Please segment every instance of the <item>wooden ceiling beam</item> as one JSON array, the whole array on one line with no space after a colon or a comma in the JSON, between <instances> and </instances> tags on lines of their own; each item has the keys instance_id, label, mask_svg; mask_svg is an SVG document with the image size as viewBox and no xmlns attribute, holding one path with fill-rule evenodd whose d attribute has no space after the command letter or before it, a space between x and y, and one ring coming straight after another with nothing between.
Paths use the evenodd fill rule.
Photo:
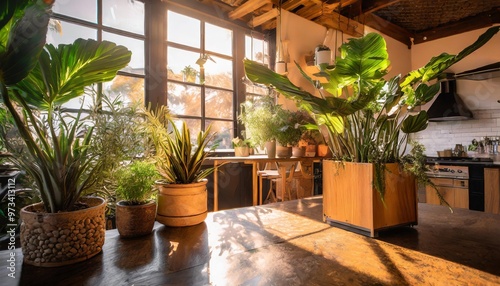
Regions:
<instances>
[{"instance_id":1,"label":"wooden ceiling beam","mask_svg":"<svg viewBox=\"0 0 500 286\"><path fill-rule=\"evenodd\" d=\"M357 37L363 36L364 32L364 25L358 22L338 14L339 13L332 12L332 13L321 15L315 22L326 27L326 28L330 28L338 30L350 35ZM338 20L340 15L340 21Z\"/></svg>"},{"instance_id":2,"label":"wooden ceiling beam","mask_svg":"<svg viewBox=\"0 0 500 286\"><path fill-rule=\"evenodd\" d=\"M500 23L500 8L496 8L496 9L470 17L461 20L457 22L452 23L439 27L416 33L414 37L414 44L424 43L429 41L462 33L478 29L492 26L492 25Z\"/></svg>"},{"instance_id":3,"label":"wooden ceiling beam","mask_svg":"<svg viewBox=\"0 0 500 286\"><path fill-rule=\"evenodd\" d=\"M251 13L256 10L268 4L272 4L272 0L249 0L237 8L232 11L228 13L229 18L233 20L241 18L246 15Z\"/></svg>"},{"instance_id":4,"label":"wooden ceiling beam","mask_svg":"<svg viewBox=\"0 0 500 286\"><path fill-rule=\"evenodd\" d=\"M412 43L412 39L411 39L414 35L410 32L403 28L385 20L382 18L371 13L369 13L361 16L360 18L362 23L363 23L367 26L371 27L392 38L407 45L410 50Z\"/></svg>"},{"instance_id":5,"label":"wooden ceiling beam","mask_svg":"<svg viewBox=\"0 0 500 286\"><path fill-rule=\"evenodd\" d=\"M252 27L256 27L261 25L275 18L279 15L279 12L277 8L274 8L269 11L259 16L255 17L249 22L249 26Z\"/></svg>"},{"instance_id":6,"label":"wooden ceiling beam","mask_svg":"<svg viewBox=\"0 0 500 286\"><path fill-rule=\"evenodd\" d=\"M282 9L289 11L293 10L302 5L304 5L309 2L307 1L309 0L288 0L290 1L286 1L282 6L281 5Z\"/></svg>"}]
</instances>

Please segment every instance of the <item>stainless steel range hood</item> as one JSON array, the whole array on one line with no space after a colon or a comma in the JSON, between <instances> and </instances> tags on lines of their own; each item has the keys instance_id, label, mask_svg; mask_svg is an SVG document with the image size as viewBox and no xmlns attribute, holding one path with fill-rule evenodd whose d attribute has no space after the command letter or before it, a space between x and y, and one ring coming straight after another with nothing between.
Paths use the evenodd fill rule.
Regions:
<instances>
[{"instance_id":1,"label":"stainless steel range hood","mask_svg":"<svg viewBox=\"0 0 500 286\"><path fill-rule=\"evenodd\" d=\"M454 76L458 79L475 80L484 80L493 78L500 77L500 62L490 64L479 68L466 71L459 73L458 73Z\"/></svg>"},{"instance_id":2,"label":"stainless steel range hood","mask_svg":"<svg viewBox=\"0 0 500 286\"><path fill-rule=\"evenodd\" d=\"M464 120L472 118L473 116L472 112L468 109L462 100L456 92L456 80L447 78L441 81L441 93L437 96L435 100L427 111L429 120L434 122L439 121L449 121Z\"/></svg>"}]
</instances>

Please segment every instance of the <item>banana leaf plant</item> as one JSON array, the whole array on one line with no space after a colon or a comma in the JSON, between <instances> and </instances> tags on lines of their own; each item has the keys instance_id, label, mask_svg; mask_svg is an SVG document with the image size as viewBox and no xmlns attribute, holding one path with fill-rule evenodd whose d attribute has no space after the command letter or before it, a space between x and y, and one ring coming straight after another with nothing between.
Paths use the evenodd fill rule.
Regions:
<instances>
[{"instance_id":1,"label":"banana leaf plant","mask_svg":"<svg viewBox=\"0 0 500 286\"><path fill-rule=\"evenodd\" d=\"M177 127L173 118L165 106L161 106L154 110L150 107L144 111L147 131L155 149L156 166L158 171L163 178L163 183L178 184L188 184L198 182L205 178L213 172L215 168L201 168L206 157L217 148L218 144L216 143L209 146L217 134L210 132L211 125L207 127L205 131L200 131L197 136L195 146L192 145L190 132L185 121L182 121L182 130Z\"/></svg>"},{"instance_id":2,"label":"banana leaf plant","mask_svg":"<svg viewBox=\"0 0 500 286\"><path fill-rule=\"evenodd\" d=\"M63 110L62 105L72 99L82 96L89 85L113 79L118 71L127 65L132 53L124 47L108 42L78 39L72 44L55 46L45 43L51 5L53 1L27 1L7 0L0 5L8 11L0 13L0 80L0 95L14 122L15 127L25 142L22 150L9 144L4 136L3 139L12 155L9 159L33 177L46 210L51 213L74 210L78 200L93 184L92 174L99 169L99 159L88 147L92 138L93 128L85 126L81 109L74 115Z\"/></svg>"},{"instance_id":3,"label":"banana leaf plant","mask_svg":"<svg viewBox=\"0 0 500 286\"><path fill-rule=\"evenodd\" d=\"M315 81L296 64L301 73L315 89L315 94L310 93L292 83L287 77L276 73L261 64L248 60L244 60L245 73L250 81L273 88L286 97L295 100L299 107L309 112L316 122L311 128L326 129L328 135L327 142L335 158L342 161L373 163L377 165L374 184L384 201L384 163L402 162L408 143L408 135L426 129L428 124L427 112L423 110L415 114L410 113L414 108L430 101L439 91L439 83L429 84L431 80L437 79L445 70L485 44L499 31L500 27L494 27L487 30L472 44L456 55L444 53L433 58L423 67L410 72L404 77L397 76L388 80L384 79L390 63L384 38L376 33L370 33L360 38L351 39L341 46L333 68L323 69L314 76L326 78L326 82ZM424 178L422 183L433 184L424 176L424 165L415 164L423 167L412 171L418 178Z\"/></svg>"},{"instance_id":4,"label":"banana leaf plant","mask_svg":"<svg viewBox=\"0 0 500 286\"><path fill-rule=\"evenodd\" d=\"M428 119L426 111L421 111L414 115L410 114L414 108L430 101L439 92L439 83L429 84L429 81L436 79L448 68L485 44L497 33L500 27L494 27L489 29L472 44L456 55L444 53L431 59L425 66L409 73L403 78L397 76L388 80L384 79L390 63L384 38L376 33L370 33L360 38L351 39L339 48L340 52L335 61L335 66L330 69L324 69L315 76L326 78L326 83L320 83L310 77L296 64L301 73L316 89L316 93L312 94L293 84L287 77L276 73L261 64L248 60L244 60L245 72L250 81L273 88L288 98L294 99L298 106L308 111L315 120L316 129L323 126L329 131L327 141L332 152L337 159L359 162L397 162L405 151L408 141L408 134L422 131L427 127Z\"/></svg>"}]
</instances>

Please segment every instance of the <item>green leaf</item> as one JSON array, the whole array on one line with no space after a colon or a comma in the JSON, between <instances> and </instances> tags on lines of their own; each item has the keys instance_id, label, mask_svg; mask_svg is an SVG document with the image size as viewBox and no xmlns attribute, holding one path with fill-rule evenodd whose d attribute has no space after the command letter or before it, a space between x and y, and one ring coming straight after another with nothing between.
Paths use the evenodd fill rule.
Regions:
<instances>
[{"instance_id":1,"label":"green leaf","mask_svg":"<svg viewBox=\"0 0 500 286\"><path fill-rule=\"evenodd\" d=\"M46 109L52 106L59 106L83 94L86 87L92 84L112 80L116 75L117 71L126 66L130 60L131 56L131 52L126 48L107 41L99 42L89 39L78 39L72 44L65 45L61 44L57 48L50 44L41 52L39 63L28 76L15 87L29 104L41 108Z\"/></svg>"},{"instance_id":2,"label":"green leaf","mask_svg":"<svg viewBox=\"0 0 500 286\"><path fill-rule=\"evenodd\" d=\"M426 129L428 124L428 119L427 112L425 111L420 111L419 114L415 115L409 115L404 121L401 129L404 133L408 134L411 133L415 133Z\"/></svg>"}]
</instances>

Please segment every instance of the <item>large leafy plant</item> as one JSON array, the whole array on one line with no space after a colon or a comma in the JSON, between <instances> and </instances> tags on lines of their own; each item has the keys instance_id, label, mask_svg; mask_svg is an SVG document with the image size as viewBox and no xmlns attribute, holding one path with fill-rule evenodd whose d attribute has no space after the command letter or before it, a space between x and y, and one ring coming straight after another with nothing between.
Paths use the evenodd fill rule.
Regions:
<instances>
[{"instance_id":1,"label":"large leafy plant","mask_svg":"<svg viewBox=\"0 0 500 286\"><path fill-rule=\"evenodd\" d=\"M252 82L272 87L285 96L295 100L300 107L308 111L315 120L316 128L326 128L329 136L327 143L337 159L359 162L376 162L383 163L399 161L404 152L408 142L408 135L423 130L427 127L428 120L426 110L411 115L411 110L430 101L439 92L439 83L429 84L429 81L436 79L448 68L482 46L497 33L500 27L494 27L489 29L471 45L456 55L452 55L444 53L431 59L425 66L409 73L403 78L397 76L388 80L383 79L390 64L385 41L381 35L372 33L356 39L351 39L340 47L340 56L336 58L335 67L323 69L316 76L324 77L327 82L321 83L312 79L297 65L302 74L316 89L316 93L312 94L293 84L286 76L280 75L256 62L248 60L244 61L246 75Z\"/></svg>"},{"instance_id":2,"label":"large leafy plant","mask_svg":"<svg viewBox=\"0 0 500 286\"><path fill-rule=\"evenodd\" d=\"M26 155L6 141L8 150L14 155L9 159L23 169L33 178L38 188L46 210L50 212L68 211L74 209L75 204L84 192L89 189L93 182L92 175L100 166L99 158L88 147L91 141L93 128L84 126L81 110L73 114L64 111L61 105L84 94L86 87L99 82L108 81L114 78L118 70L126 66L130 60L131 52L124 47L113 43L79 39L72 44L55 46L45 44L45 37L49 20L50 6L43 2L7 0L2 2L3 7L0 20L0 92L2 100L13 119L14 124L25 143Z\"/></svg>"},{"instance_id":3,"label":"large leafy plant","mask_svg":"<svg viewBox=\"0 0 500 286\"><path fill-rule=\"evenodd\" d=\"M217 144L209 145L215 137L215 133L210 133L211 125L204 131L200 131L197 136L195 145L193 146L191 140L190 132L185 121L182 121L182 128L179 129L170 115L168 110L164 105L155 110L149 109L144 112L147 122L147 129L155 148L156 166L164 182L175 184L188 184L198 182L205 178L213 172L215 168L202 168L203 161L211 152L217 148ZM172 130L170 133L169 128Z\"/></svg>"}]
</instances>

